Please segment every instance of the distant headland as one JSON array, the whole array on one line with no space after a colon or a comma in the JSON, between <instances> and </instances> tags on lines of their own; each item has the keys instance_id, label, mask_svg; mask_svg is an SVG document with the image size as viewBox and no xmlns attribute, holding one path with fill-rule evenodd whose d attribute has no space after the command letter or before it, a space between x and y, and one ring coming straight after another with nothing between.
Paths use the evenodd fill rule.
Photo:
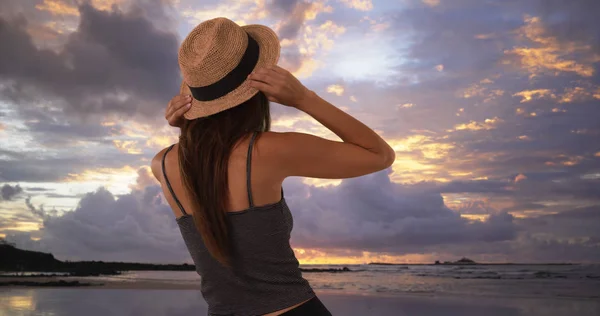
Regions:
<instances>
[{"instance_id":1,"label":"distant headland","mask_svg":"<svg viewBox=\"0 0 600 316\"><path fill-rule=\"evenodd\" d=\"M185 263L181 264L159 264L116 262L92 261L62 261L58 260L50 253L39 252L20 249L4 241L0 241L0 271L7 272L26 272L36 271L60 273L61 275L80 276L117 275L122 271L157 270L182 271L194 271L196 266Z\"/></svg>"},{"instance_id":2,"label":"distant headland","mask_svg":"<svg viewBox=\"0 0 600 316\"><path fill-rule=\"evenodd\" d=\"M433 263L416 264L408 263L410 264L402 263L391 263L373 262L367 264L371 265L400 265L404 266L405 265L573 265L573 263L479 263L475 261L465 257L464 257L456 261L447 261L441 262L437 260Z\"/></svg>"},{"instance_id":3,"label":"distant headland","mask_svg":"<svg viewBox=\"0 0 600 316\"><path fill-rule=\"evenodd\" d=\"M435 261L434 265L474 265L479 264L474 261L470 259L464 257L459 260L451 262L450 261L446 261L442 263L439 261ZM369 265L408 265L406 264L392 263L388 263L372 262L373 263L369 263Z\"/></svg>"},{"instance_id":4,"label":"distant headland","mask_svg":"<svg viewBox=\"0 0 600 316\"><path fill-rule=\"evenodd\" d=\"M195 271L195 265L186 263L180 264L158 264L123 262L85 261L64 261L58 260L50 253L39 252L20 249L0 238L0 271L7 272L13 272L17 275L10 275L10 277L69 276L87 276L116 275L121 274L121 271L149 271L153 270L164 271ZM349 268L345 267L337 269L332 268L318 269L301 269L302 272L312 272L316 273L321 272L353 272ZM43 272L43 274L25 274L25 272Z\"/></svg>"}]
</instances>

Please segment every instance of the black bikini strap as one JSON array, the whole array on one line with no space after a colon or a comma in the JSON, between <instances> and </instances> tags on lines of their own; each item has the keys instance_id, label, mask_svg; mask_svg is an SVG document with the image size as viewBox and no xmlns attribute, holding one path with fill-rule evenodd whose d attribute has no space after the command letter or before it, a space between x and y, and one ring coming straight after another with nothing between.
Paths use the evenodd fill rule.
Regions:
<instances>
[{"instance_id":1,"label":"black bikini strap","mask_svg":"<svg viewBox=\"0 0 600 316\"><path fill-rule=\"evenodd\" d=\"M164 178L168 188L172 196L177 204L184 215L188 215L187 214L184 209L180 202L176 196L168 179L166 174L165 163L165 159L168 152L173 148L175 144L173 144L166 150L163 156L162 161L162 169Z\"/></svg>"},{"instance_id":2,"label":"black bikini strap","mask_svg":"<svg viewBox=\"0 0 600 316\"><path fill-rule=\"evenodd\" d=\"M251 183L251 169L252 151L253 145L258 132L254 132L251 138L248 149L247 160L247 169L246 167L247 175L247 189L249 204L250 207L254 207L253 198L252 200Z\"/></svg>"}]
</instances>

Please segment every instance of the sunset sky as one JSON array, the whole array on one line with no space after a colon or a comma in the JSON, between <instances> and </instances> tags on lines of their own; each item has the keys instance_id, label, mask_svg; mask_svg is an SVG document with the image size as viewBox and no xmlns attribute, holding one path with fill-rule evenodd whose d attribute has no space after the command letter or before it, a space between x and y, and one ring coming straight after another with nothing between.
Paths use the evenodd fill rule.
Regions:
<instances>
[{"instance_id":1,"label":"sunset sky","mask_svg":"<svg viewBox=\"0 0 600 316\"><path fill-rule=\"evenodd\" d=\"M290 178L283 185L295 221L291 242L300 263L363 263L373 261L428 263L437 260L456 260L463 256L485 262L600 262L600 18L600 1L590 0L243 0L239 1L145 0L96 0L78 3L70 0L1 0L0 9L0 235L22 248L52 252L58 259L163 262L191 262L172 213L149 169L150 159L163 148L177 141L178 130L167 125L163 114L167 103L178 91L181 79L177 62L178 45L195 24L222 15L242 24L266 24L278 32L283 50L279 64L293 72L309 88L374 128L396 149L396 161L390 169L367 176L342 181ZM337 140L336 136L301 112L272 103L273 130L306 132Z\"/></svg>"}]
</instances>

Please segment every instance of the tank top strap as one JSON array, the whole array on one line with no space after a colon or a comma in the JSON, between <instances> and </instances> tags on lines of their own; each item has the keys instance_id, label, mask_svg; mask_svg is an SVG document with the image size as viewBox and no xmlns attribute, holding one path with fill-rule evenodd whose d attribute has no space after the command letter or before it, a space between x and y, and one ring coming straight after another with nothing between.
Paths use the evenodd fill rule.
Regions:
<instances>
[{"instance_id":1,"label":"tank top strap","mask_svg":"<svg viewBox=\"0 0 600 316\"><path fill-rule=\"evenodd\" d=\"M254 142L258 132L255 131L252 136L249 143L247 158L246 174L247 180L247 190L249 205L250 208L254 207L253 199L252 195L251 186L251 168L252 152Z\"/></svg>"},{"instance_id":2,"label":"tank top strap","mask_svg":"<svg viewBox=\"0 0 600 316\"><path fill-rule=\"evenodd\" d=\"M168 179L166 172L165 164L165 160L166 156L170 150L174 147L175 143L166 150L162 158L162 170L165 181L168 188L173 198L183 214L188 215L185 211L182 205L179 200L176 196L174 191Z\"/></svg>"},{"instance_id":3,"label":"tank top strap","mask_svg":"<svg viewBox=\"0 0 600 316\"><path fill-rule=\"evenodd\" d=\"M253 200L252 192L251 187L251 169L252 151L256 136L257 136L258 132L255 131L252 136L249 145L247 157L247 164L246 168L247 178L247 192L248 196L249 206L251 208L255 206ZM281 189L281 196L283 200L284 195L283 186Z\"/></svg>"}]
</instances>

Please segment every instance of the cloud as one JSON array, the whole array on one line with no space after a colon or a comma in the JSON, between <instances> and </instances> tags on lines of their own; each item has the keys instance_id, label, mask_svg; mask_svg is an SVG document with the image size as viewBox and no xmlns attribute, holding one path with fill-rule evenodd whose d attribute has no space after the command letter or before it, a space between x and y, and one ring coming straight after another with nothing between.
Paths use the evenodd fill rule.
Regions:
<instances>
[{"instance_id":1,"label":"cloud","mask_svg":"<svg viewBox=\"0 0 600 316\"><path fill-rule=\"evenodd\" d=\"M294 245L301 248L338 249L348 249L370 251L381 251L397 254L425 251L430 246L472 242L478 240L484 240L490 242L513 239L516 233L510 214L494 214L485 222L471 223L445 206L442 198L438 193L407 190L400 184L391 182L388 170L355 179L343 180L340 185L321 188L293 184L293 190L286 190L286 196L295 218L293 241Z\"/></svg>"},{"instance_id":2,"label":"cloud","mask_svg":"<svg viewBox=\"0 0 600 316\"><path fill-rule=\"evenodd\" d=\"M119 10L101 11L86 2L77 7L80 17L79 24L58 52L37 47L27 31L28 21L24 19L0 19L0 41L12 43L1 47L0 78L4 83L0 91L3 98L23 105L17 108L23 113L40 110L38 105L41 100L51 101L54 107L59 107L64 114L71 116L114 113L131 116L138 114L145 116L155 116L178 89L179 77L176 58L177 36L169 31L158 30L140 11L123 12Z\"/></svg>"},{"instance_id":3,"label":"cloud","mask_svg":"<svg viewBox=\"0 0 600 316\"><path fill-rule=\"evenodd\" d=\"M12 186L8 184L4 184L1 188L0 191L2 199L7 201L12 199L23 192L23 190L18 184L14 186Z\"/></svg>"},{"instance_id":4,"label":"cloud","mask_svg":"<svg viewBox=\"0 0 600 316\"><path fill-rule=\"evenodd\" d=\"M434 7L439 5L440 4L440 0L422 0L423 3L431 7Z\"/></svg>"},{"instance_id":5,"label":"cloud","mask_svg":"<svg viewBox=\"0 0 600 316\"><path fill-rule=\"evenodd\" d=\"M39 232L40 241L34 242L26 238L23 233L18 234L12 233L7 234L7 240L15 241L20 246L51 252L63 260L101 260L147 262L171 262L175 263L191 261L177 227L174 216L170 209L161 199L161 190L159 186L148 186L142 191L135 190L131 193L117 197L105 189L101 188L84 196L79 202L76 208L59 216L52 216L28 203L31 211L43 220L43 227Z\"/></svg>"},{"instance_id":6,"label":"cloud","mask_svg":"<svg viewBox=\"0 0 600 316\"><path fill-rule=\"evenodd\" d=\"M517 30L518 35L524 40L531 42L533 46L519 47L505 51L509 57L514 57L521 67L525 69L534 76L544 72L554 73L565 72L572 72L584 77L589 77L593 75L595 71L593 64L600 61L600 54L594 53L591 46L588 44L571 41L560 43L556 37L549 35L541 19L542 18L529 16L524 19L525 25ZM577 60L572 57L574 55L581 56Z\"/></svg>"},{"instance_id":7,"label":"cloud","mask_svg":"<svg viewBox=\"0 0 600 316\"><path fill-rule=\"evenodd\" d=\"M506 214L495 214L484 223L471 223L445 207L440 194L419 193L404 191L401 185L390 182L387 171L365 177L344 181L339 186L319 188L301 183L296 179L286 180L285 190L295 221L292 242L295 247L330 249L334 252L344 249L351 251L365 250L398 253L414 252L424 247L452 243L466 243L480 239L487 241L511 240L515 233L512 217ZM102 187L82 197L75 209L59 215L52 215L42 207L37 207L27 198L26 203L30 212L43 221L43 228L34 233L40 238L37 243L26 239L24 234L11 231L7 233L7 239L16 242L21 246L50 251L62 259L126 260L135 261L177 262L189 259L172 213L162 197L160 186L150 184L142 190L135 189L130 193L117 197ZM141 169L137 185L143 184L147 177Z\"/></svg>"},{"instance_id":8,"label":"cloud","mask_svg":"<svg viewBox=\"0 0 600 316\"><path fill-rule=\"evenodd\" d=\"M466 130L476 131L481 130L488 130L496 128L497 124L501 123L503 121L497 117L495 117L490 119L486 119L481 123L473 121L466 123L455 125L454 128L455 131Z\"/></svg>"},{"instance_id":9,"label":"cloud","mask_svg":"<svg viewBox=\"0 0 600 316\"><path fill-rule=\"evenodd\" d=\"M372 0L339 0L347 6L354 9L362 11L369 11L373 9L373 5Z\"/></svg>"},{"instance_id":10,"label":"cloud","mask_svg":"<svg viewBox=\"0 0 600 316\"><path fill-rule=\"evenodd\" d=\"M308 251L312 248L323 256L354 256L365 251L393 256L420 253L459 253L477 258L481 255L503 256L512 260L557 260L561 258L544 247L549 243L560 245L566 252L578 252L571 260L591 260L597 247L589 242L589 238L597 238L598 222L593 219L600 214L597 208L584 208L536 218L516 218L505 210L498 210L481 201L466 204L453 211L448 208L439 192L493 192L508 182L491 185L484 181L460 188L455 184L441 188L432 186L428 189L420 185L404 185L392 182L389 177L390 169L363 177L344 180L337 186L316 187L302 183L301 179L293 178L286 180L284 186L286 200L294 217L294 226L291 243L296 250ZM115 260L157 262L189 262L189 258L174 219L174 215L162 196L160 186L151 183L142 190L137 189L145 183L147 170L140 170L137 184L129 194L117 196L102 188L83 196L74 210L56 216L26 200L29 211L42 221L42 228L26 233L13 230L3 230L9 240L22 247L50 251L62 259ZM555 230L557 234L543 242L541 236ZM578 242L565 244L565 238L576 238ZM541 204L522 207L544 209ZM523 254L524 248L532 252ZM39 240L30 240L33 235Z\"/></svg>"},{"instance_id":11,"label":"cloud","mask_svg":"<svg viewBox=\"0 0 600 316\"><path fill-rule=\"evenodd\" d=\"M344 91L344 87L336 84L337 85L331 85L327 87L327 92L332 93L338 96L339 96L343 95Z\"/></svg>"},{"instance_id":12,"label":"cloud","mask_svg":"<svg viewBox=\"0 0 600 316\"><path fill-rule=\"evenodd\" d=\"M333 6L326 5L326 1L314 1L310 2L293 0L295 1L275 1L267 2L266 7L272 18L280 19L274 28L278 35L281 41L282 50L281 54L282 58L281 65L299 77L309 77L319 64L315 56L322 54L331 48L332 44L331 38L336 37L345 32L345 28L341 27L331 21L319 22L317 16L324 13L329 13L333 12Z\"/></svg>"},{"instance_id":13,"label":"cloud","mask_svg":"<svg viewBox=\"0 0 600 316\"><path fill-rule=\"evenodd\" d=\"M521 103L529 102L530 101L534 98L538 99L541 98L548 97L552 98L556 98L556 95L553 94L551 90L547 89L537 89L535 90L523 91L513 94L513 96L518 96L522 97Z\"/></svg>"},{"instance_id":14,"label":"cloud","mask_svg":"<svg viewBox=\"0 0 600 316\"><path fill-rule=\"evenodd\" d=\"M516 176L514 181L517 182L526 180L528 178L525 175L521 174L520 174Z\"/></svg>"}]
</instances>

